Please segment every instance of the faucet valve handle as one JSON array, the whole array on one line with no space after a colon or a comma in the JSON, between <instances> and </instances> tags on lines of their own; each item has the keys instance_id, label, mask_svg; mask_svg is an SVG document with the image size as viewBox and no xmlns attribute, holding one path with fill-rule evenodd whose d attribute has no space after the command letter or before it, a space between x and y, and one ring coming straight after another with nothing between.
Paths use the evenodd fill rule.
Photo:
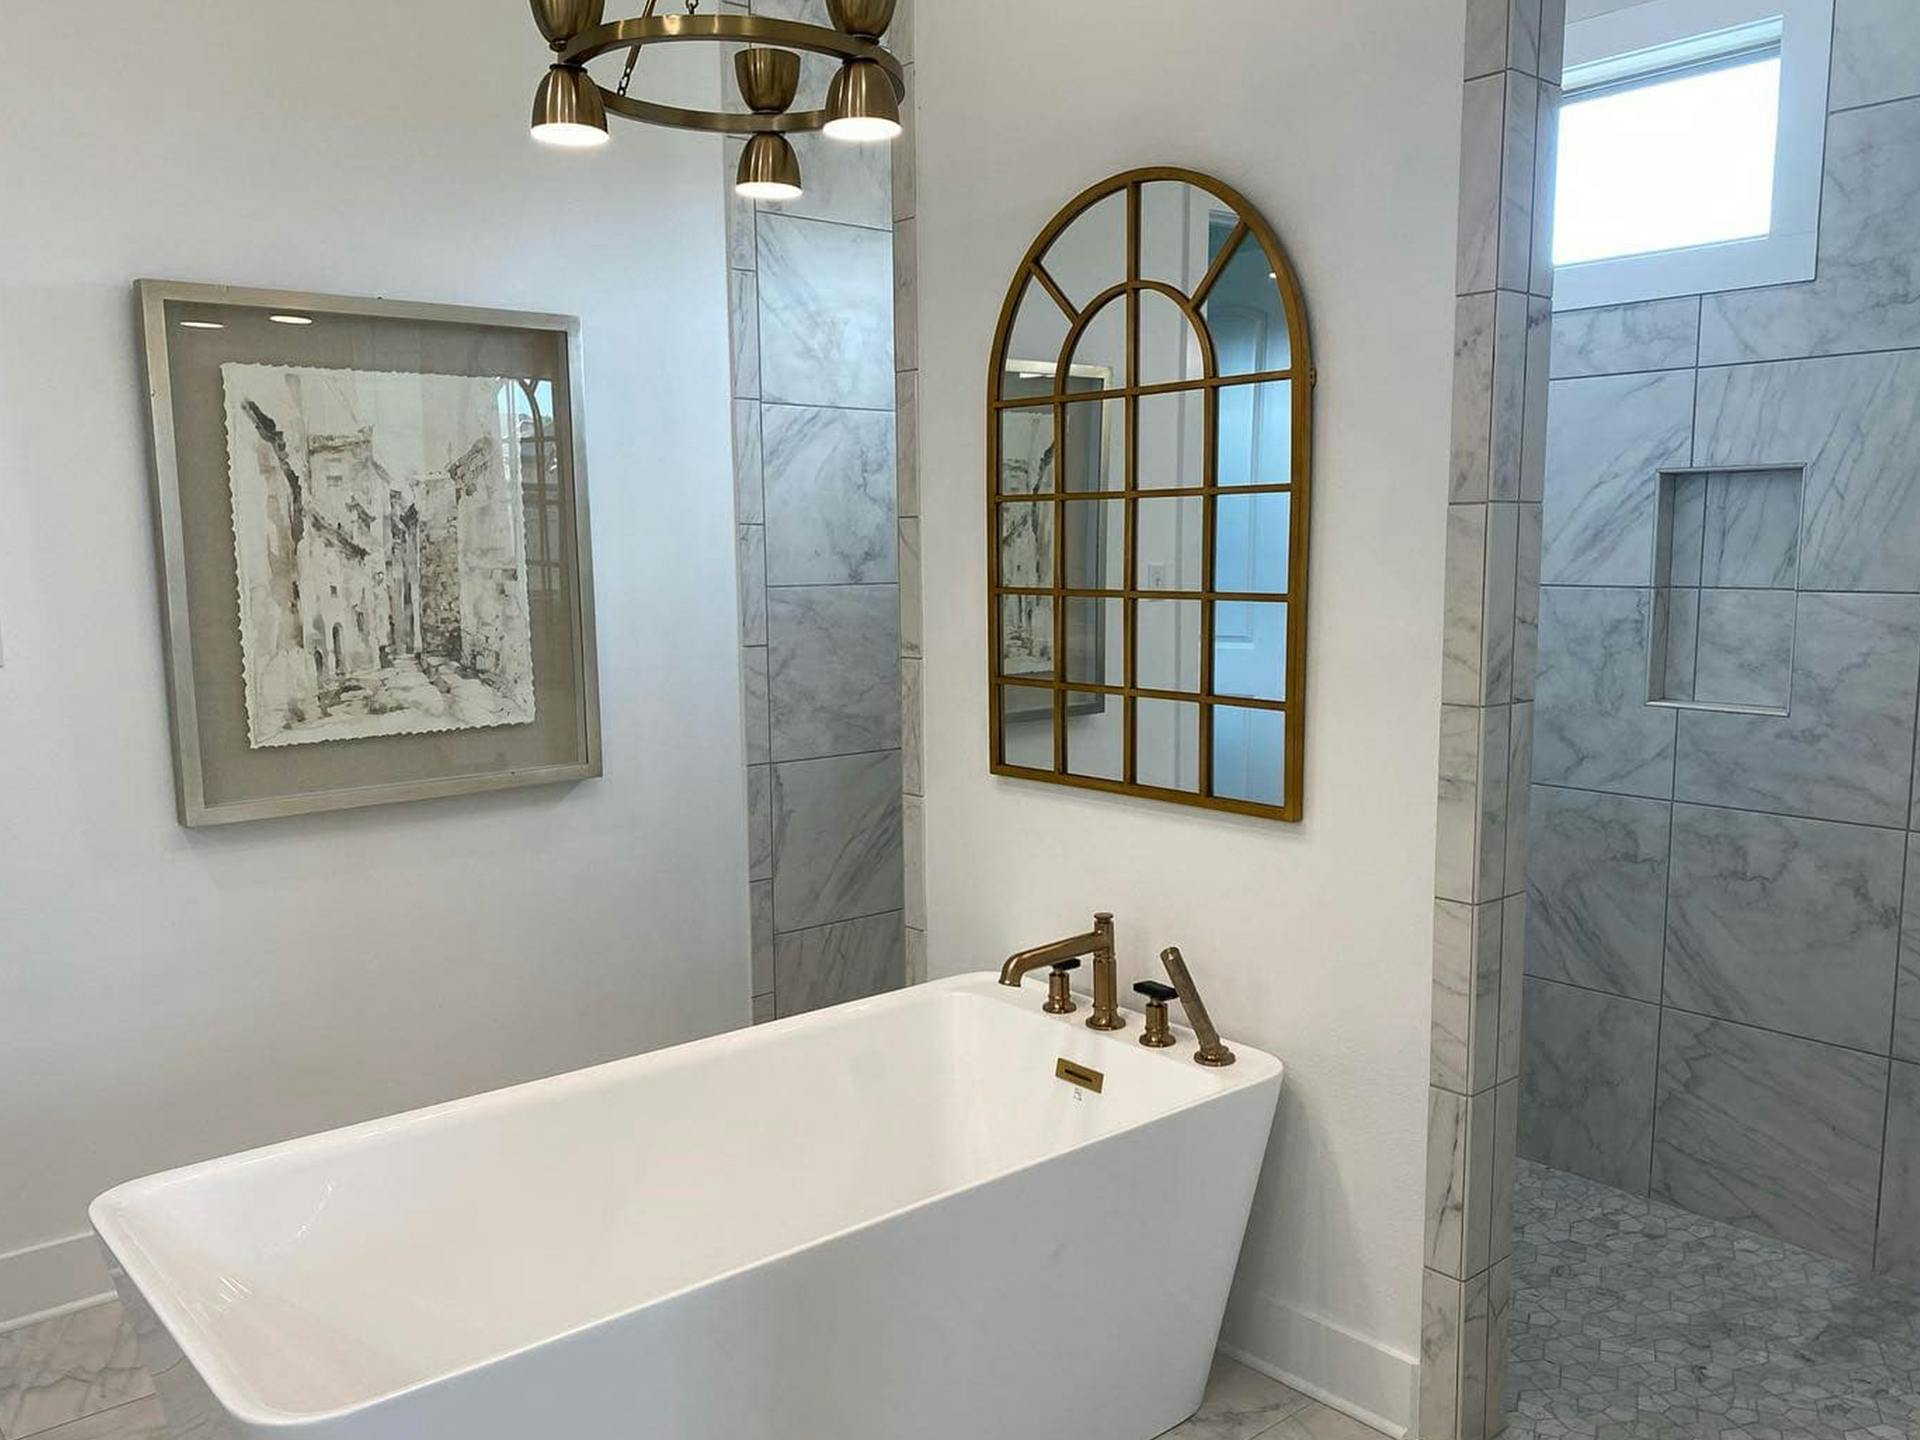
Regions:
<instances>
[{"instance_id":1,"label":"faucet valve handle","mask_svg":"<svg viewBox=\"0 0 1920 1440\"><path fill-rule=\"evenodd\" d=\"M1069 981L1069 973L1080 966L1079 958L1070 958L1051 965L1048 982L1048 997L1043 1007L1043 1012L1051 1014L1069 1014L1077 1011L1077 1005L1072 996Z\"/></svg>"},{"instance_id":2,"label":"faucet valve handle","mask_svg":"<svg viewBox=\"0 0 1920 1440\"><path fill-rule=\"evenodd\" d=\"M1169 1048L1177 1042L1170 1028L1168 1005L1178 994L1173 986L1153 980L1142 980L1132 986L1135 992L1147 998L1145 1025L1139 1043L1150 1048Z\"/></svg>"}]
</instances>

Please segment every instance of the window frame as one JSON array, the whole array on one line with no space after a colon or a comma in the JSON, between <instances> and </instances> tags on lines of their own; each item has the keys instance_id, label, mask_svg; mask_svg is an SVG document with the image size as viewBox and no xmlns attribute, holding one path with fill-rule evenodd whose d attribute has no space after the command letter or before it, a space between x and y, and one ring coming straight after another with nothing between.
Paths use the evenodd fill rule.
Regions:
<instances>
[{"instance_id":1,"label":"window frame","mask_svg":"<svg viewBox=\"0 0 1920 1440\"><path fill-rule=\"evenodd\" d=\"M1805 281L1815 278L1834 0L1647 0L1622 7L1607 0L1574 0L1567 29L1566 74L1575 77L1581 68L1642 52L1658 51L1696 37L1742 29L1777 16L1780 20L1780 97L1771 228L1768 235L1589 261L1555 267L1555 309L1570 310ZM1590 91L1615 90L1630 82L1631 72L1595 81ZM1686 68L1651 57L1646 79ZM1577 98L1580 90L1569 88L1561 103Z\"/></svg>"}]
</instances>

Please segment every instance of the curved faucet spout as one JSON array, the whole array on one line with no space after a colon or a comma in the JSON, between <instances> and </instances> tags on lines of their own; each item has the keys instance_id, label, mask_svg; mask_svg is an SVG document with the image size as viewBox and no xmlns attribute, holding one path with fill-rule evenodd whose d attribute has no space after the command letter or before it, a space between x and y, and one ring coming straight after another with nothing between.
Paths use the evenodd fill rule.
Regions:
<instances>
[{"instance_id":1,"label":"curved faucet spout","mask_svg":"<svg viewBox=\"0 0 1920 1440\"><path fill-rule=\"evenodd\" d=\"M1117 968L1114 946L1114 929L1111 912L1100 912L1095 915L1093 928L1088 932L1016 952L1004 962L999 975L1000 984L1017 987L1028 972L1082 957L1091 957L1093 973L1093 1013L1086 1022L1089 1027L1102 1030L1116 1030L1124 1027L1125 1019L1119 1009L1117 997Z\"/></svg>"}]
</instances>

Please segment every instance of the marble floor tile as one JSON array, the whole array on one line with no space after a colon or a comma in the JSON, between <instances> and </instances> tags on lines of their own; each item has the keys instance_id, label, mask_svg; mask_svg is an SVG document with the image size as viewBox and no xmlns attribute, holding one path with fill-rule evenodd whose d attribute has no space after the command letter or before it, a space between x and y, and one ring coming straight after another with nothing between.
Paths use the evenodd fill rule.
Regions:
<instances>
[{"instance_id":1,"label":"marble floor tile","mask_svg":"<svg viewBox=\"0 0 1920 1440\"><path fill-rule=\"evenodd\" d=\"M153 1394L152 1384L139 1359L132 1331L119 1304L110 1302L0 1334L0 1437L19 1440Z\"/></svg>"},{"instance_id":2,"label":"marble floor tile","mask_svg":"<svg viewBox=\"0 0 1920 1440\"><path fill-rule=\"evenodd\" d=\"M1515 1302L1511 1327L1507 1435L1523 1440L1651 1436L1661 1440L1900 1440L1920 1433L1920 1286L1901 1284L1707 1218L1540 1166L1523 1163L1516 1192Z\"/></svg>"},{"instance_id":3,"label":"marble floor tile","mask_svg":"<svg viewBox=\"0 0 1920 1440\"><path fill-rule=\"evenodd\" d=\"M897 578L896 490L894 468L894 417L887 412L770 405L763 407L762 447L765 495L767 583L771 586L866 584L891 582Z\"/></svg>"},{"instance_id":4,"label":"marble floor tile","mask_svg":"<svg viewBox=\"0 0 1920 1440\"><path fill-rule=\"evenodd\" d=\"M1555 381L1551 386L1543 522L1542 581L1546 584L1637 586L1650 584L1658 470L1688 464L1692 448L1694 376L1692 371Z\"/></svg>"},{"instance_id":5,"label":"marble floor tile","mask_svg":"<svg viewBox=\"0 0 1920 1440\"><path fill-rule=\"evenodd\" d=\"M1898 827L1907 824L1909 783L1914 761L1916 684L1920 682L1920 595L1802 594L1798 596L1788 715L1749 715L1690 710L1679 715L1675 789L1676 799L1832 820Z\"/></svg>"},{"instance_id":6,"label":"marble floor tile","mask_svg":"<svg viewBox=\"0 0 1920 1440\"><path fill-rule=\"evenodd\" d=\"M1803 283L1706 295L1701 324L1701 362L1706 365L1906 348L1920 344L1920 100L1905 99L1828 117L1816 279ZM1894 69L1909 64L1893 45L1880 45L1876 55ZM1914 21L1908 0L1883 0L1887 6L1906 12L1909 38ZM1863 87L1902 80L1860 77ZM1850 82L1836 69L1833 83L1842 90ZM1836 60L1848 64L1845 45L1836 50Z\"/></svg>"},{"instance_id":7,"label":"marble floor tile","mask_svg":"<svg viewBox=\"0 0 1920 1440\"><path fill-rule=\"evenodd\" d=\"M892 749L900 745L900 672L899 589L893 585L775 587L768 592L769 701L772 752L775 762Z\"/></svg>"},{"instance_id":8,"label":"marble floor tile","mask_svg":"<svg viewBox=\"0 0 1920 1440\"><path fill-rule=\"evenodd\" d=\"M1648 1001L1659 1000L1671 806L1668 802L1535 786L1530 809L1526 962L1530 974Z\"/></svg>"},{"instance_id":9,"label":"marble floor tile","mask_svg":"<svg viewBox=\"0 0 1920 1440\"><path fill-rule=\"evenodd\" d=\"M1920 473L1911 460L1920 445L1920 352L1835 357L1701 370L1695 447L1697 464L1728 467L1779 463L1805 466L1799 587L1809 591L1920 591ZM1915 150L1916 188L1920 190L1920 149Z\"/></svg>"},{"instance_id":10,"label":"marble floor tile","mask_svg":"<svg viewBox=\"0 0 1920 1440\"><path fill-rule=\"evenodd\" d=\"M1889 1061L1850 1050L1667 1009L1662 1018L1651 1193L1687 1209L1862 1266L1872 1263Z\"/></svg>"},{"instance_id":11,"label":"marble floor tile","mask_svg":"<svg viewBox=\"0 0 1920 1440\"><path fill-rule=\"evenodd\" d=\"M39 1433L33 1440L178 1440L169 1428L158 1399L150 1396Z\"/></svg>"},{"instance_id":12,"label":"marble floor tile","mask_svg":"<svg viewBox=\"0 0 1920 1440\"><path fill-rule=\"evenodd\" d=\"M1648 705L1648 643L1652 593L1643 589L1546 586L1541 593L1538 673L1535 688L1533 770L1535 782L1664 799L1672 794L1676 711Z\"/></svg>"},{"instance_id":13,"label":"marble floor tile","mask_svg":"<svg viewBox=\"0 0 1920 1440\"><path fill-rule=\"evenodd\" d=\"M1666 911L1665 1002L1687 1010L1863 1050L1885 1053L1894 998L1906 840L1899 831L1682 804L1674 806L1670 881Z\"/></svg>"},{"instance_id":14,"label":"marble floor tile","mask_svg":"<svg viewBox=\"0 0 1920 1440\"><path fill-rule=\"evenodd\" d=\"M1691 368L1696 362L1700 302L1697 296L1559 312L1553 316L1551 376L1557 379Z\"/></svg>"},{"instance_id":15,"label":"marble floor tile","mask_svg":"<svg viewBox=\"0 0 1920 1440\"><path fill-rule=\"evenodd\" d=\"M1537 979L1527 980L1525 994L1519 1154L1638 1193L1646 1190L1653 1124L1656 1050L1661 1014L1656 1006Z\"/></svg>"},{"instance_id":16,"label":"marble floor tile","mask_svg":"<svg viewBox=\"0 0 1920 1440\"><path fill-rule=\"evenodd\" d=\"M1260 1436L1258 1440L1377 1440L1380 1433L1345 1414L1318 1402L1309 1402L1306 1406Z\"/></svg>"},{"instance_id":17,"label":"marble floor tile","mask_svg":"<svg viewBox=\"0 0 1920 1440\"><path fill-rule=\"evenodd\" d=\"M892 912L777 936L775 954L775 991L777 1012L782 1018L900 988L903 983L905 945L902 913Z\"/></svg>"},{"instance_id":18,"label":"marble floor tile","mask_svg":"<svg viewBox=\"0 0 1920 1440\"><path fill-rule=\"evenodd\" d=\"M776 861L773 895L775 925L781 932L812 928L845 919L903 909L905 900L902 839L901 761L897 750L881 753L776 764L774 779L774 838Z\"/></svg>"},{"instance_id":19,"label":"marble floor tile","mask_svg":"<svg viewBox=\"0 0 1920 1440\"><path fill-rule=\"evenodd\" d=\"M1313 1403L1307 1396L1224 1355L1216 1357L1200 1409L1187 1421L1165 1434L1165 1440L1255 1440L1268 1434L1276 1424Z\"/></svg>"}]
</instances>

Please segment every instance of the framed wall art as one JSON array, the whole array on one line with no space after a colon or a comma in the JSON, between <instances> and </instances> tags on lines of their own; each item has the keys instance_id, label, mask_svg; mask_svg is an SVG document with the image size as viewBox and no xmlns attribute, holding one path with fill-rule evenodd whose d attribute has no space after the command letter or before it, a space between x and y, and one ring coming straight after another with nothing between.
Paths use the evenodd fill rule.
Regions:
<instances>
[{"instance_id":1,"label":"framed wall art","mask_svg":"<svg viewBox=\"0 0 1920 1440\"><path fill-rule=\"evenodd\" d=\"M200 826L588 778L602 773L588 517L581 419L579 322L573 317L143 280L136 287L144 338L179 820Z\"/></svg>"}]
</instances>

